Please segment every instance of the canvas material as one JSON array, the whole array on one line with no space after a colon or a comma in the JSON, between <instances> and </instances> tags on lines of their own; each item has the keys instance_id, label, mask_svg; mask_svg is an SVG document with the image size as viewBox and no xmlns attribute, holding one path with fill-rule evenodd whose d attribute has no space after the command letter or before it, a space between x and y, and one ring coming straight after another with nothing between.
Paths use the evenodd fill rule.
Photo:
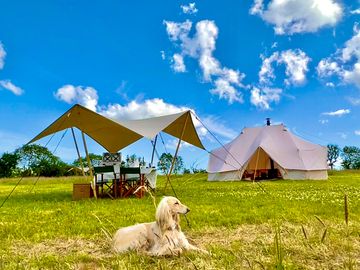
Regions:
<instances>
[{"instance_id":1,"label":"canvas material","mask_svg":"<svg viewBox=\"0 0 360 270\"><path fill-rule=\"evenodd\" d=\"M245 169L248 162L252 160L259 149L272 158L279 166L285 170L311 171L314 170L327 170L327 151L326 147L314 144L301 139L291 133L282 125L269 126L250 128L245 128L239 136L225 146L226 149L219 148L212 151L209 159L208 168L208 173L226 172L236 170L240 168Z\"/></svg>"},{"instance_id":2,"label":"canvas material","mask_svg":"<svg viewBox=\"0 0 360 270\"><path fill-rule=\"evenodd\" d=\"M190 111L186 111L178 114L170 115L139 120L116 122L86 108L77 104L56 120L28 143L34 142L42 138L57 132L68 128L75 127L82 131L101 145L109 152L116 152L144 137L151 138L160 132L163 131L171 135L202 149L205 149L200 140L193 122ZM184 133L182 132L184 126Z\"/></svg>"}]
</instances>

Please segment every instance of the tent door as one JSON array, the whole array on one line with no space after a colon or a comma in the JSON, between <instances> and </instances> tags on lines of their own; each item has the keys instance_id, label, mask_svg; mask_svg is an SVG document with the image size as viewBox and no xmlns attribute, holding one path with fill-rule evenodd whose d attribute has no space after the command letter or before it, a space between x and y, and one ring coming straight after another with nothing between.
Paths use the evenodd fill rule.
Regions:
<instances>
[{"instance_id":1,"label":"tent door","mask_svg":"<svg viewBox=\"0 0 360 270\"><path fill-rule=\"evenodd\" d=\"M281 167L263 150L260 146L254 153L251 157L248 162L244 173L242 179L251 180L255 179L257 180L278 178L282 177L281 172Z\"/></svg>"}]
</instances>

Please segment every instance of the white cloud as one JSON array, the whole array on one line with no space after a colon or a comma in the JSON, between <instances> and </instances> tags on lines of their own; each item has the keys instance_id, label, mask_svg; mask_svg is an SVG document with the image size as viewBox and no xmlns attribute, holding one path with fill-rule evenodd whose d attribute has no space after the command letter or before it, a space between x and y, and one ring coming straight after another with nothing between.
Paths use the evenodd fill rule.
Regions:
<instances>
[{"instance_id":1,"label":"white cloud","mask_svg":"<svg viewBox=\"0 0 360 270\"><path fill-rule=\"evenodd\" d=\"M318 121L322 124L325 124L329 122L329 120L325 119L321 119Z\"/></svg>"},{"instance_id":2,"label":"white cloud","mask_svg":"<svg viewBox=\"0 0 360 270\"><path fill-rule=\"evenodd\" d=\"M334 88L335 86L336 85L332 82L327 82L326 85L327 87Z\"/></svg>"},{"instance_id":3,"label":"white cloud","mask_svg":"<svg viewBox=\"0 0 360 270\"><path fill-rule=\"evenodd\" d=\"M164 50L160 51L161 59L164 60L165 60L166 56L164 51L162 51Z\"/></svg>"},{"instance_id":4,"label":"white cloud","mask_svg":"<svg viewBox=\"0 0 360 270\"><path fill-rule=\"evenodd\" d=\"M198 10L195 5L196 5L194 1L193 3L189 3L188 5L181 5L181 10L182 8L183 13L188 14L194 14L198 12Z\"/></svg>"},{"instance_id":5,"label":"white cloud","mask_svg":"<svg viewBox=\"0 0 360 270\"><path fill-rule=\"evenodd\" d=\"M321 114L323 115L332 116L336 116L340 117L344 115L349 114L351 111L348 109L339 109L339 110L331 112L325 112Z\"/></svg>"},{"instance_id":6,"label":"white cloud","mask_svg":"<svg viewBox=\"0 0 360 270\"><path fill-rule=\"evenodd\" d=\"M206 116L208 117L204 117L202 120L205 126L211 131L227 139L231 139L235 138L238 134L238 132L230 128L216 116ZM212 138L208 137L210 138L208 139L214 139Z\"/></svg>"},{"instance_id":7,"label":"white cloud","mask_svg":"<svg viewBox=\"0 0 360 270\"><path fill-rule=\"evenodd\" d=\"M167 141L165 144L166 148L171 149L173 150L177 148L178 142L179 141L177 138L168 140ZM181 148L187 148L192 145L186 142L182 141L181 140L180 147Z\"/></svg>"},{"instance_id":8,"label":"white cloud","mask_svg":"<svg viewBox=\"0 0 360 270\"><path fill-rule=\"evenodd\" d=\"M183 56L177 53L173 55L172 62L173 62L172 67L175 72L181 73L186 72L186 67L184 63Z\"/></svg>"},{"instance_id":9,"label":"white cloud","mask_svg":"<svg viewBox=\"0 0 360 270\"><path fill-rule=\"evenodd\" d=\"M348 97L347 99L351 104L355 106L359 106L360 104L360 98Z\"/></svg>"},{"instance_id":10,"label":"white cloud","mask_svg":"<svg viewBox=\"0 0 360 270\"><path fill-rule=\"evenodd\" d=\"M355 130L354 133L355 135L360 136L360 130Z\"/></svg>"},{"instance_id":11,"label":"white cloud","mask_svg":"<svg viewBox=\"0 0 360 270\"><path fill-rule=\"evenodd\" d=\"M228 80L225 80L221 78L220 78L215 81L215 88L210 90L210 93L214 95L218 95L220 99L224 99L228 101L231 105L233 102L237 102L242 103L243 101L242 94L237 91L230 83Z\"/></svg>"},{"instance_id":12,"label":"white cloud","mask_svg":"<svg viewBox=\"0 0 360 270\"><path fill-rule=\"evenodd\" d=\"M170 40L175 41L181 40L183 41L187 39L188 38L188 34L192 27L192 22L188 20L186 20L186 21L182 23L178 23L170 21L164 21L165 26L166 24L166 29L167 33L169 36Z\"/></svg>"},{"instance_id":13,"label":"white cloud","mask_svg":"<svg viewBox=\"0 0 360 270\"><path fill-rule=\"evenodd\" d=\"M98 102L98 95L96 90L92 87L75 86L71 85L65 85L60 88L59 88L55 94L56 98L65 102L69 104L79 103L80 104L91 110L96 111L96 109Z\"/></svg>"},{"instance_id":14,"label":"white cloud","mask_svg":"<svg viewBox=\"0 0 360 270\"><path fill-rule=\"evenodd\" d=\"M195 116L196 114L195 110L189 107L185 106L179 106L168 103L166 103L163 99L157 98L140 101L134 100L125 105L115 104L110 104L107 106L102 106L99 111L102 115L117 120L126 120L141 119L177 113L190 110L195 114L192 114L192 119L199 135L202 138L206 137L210 138L207 130ZM223 137L228 138L232 138L236 136L236 132L229 128L217 118L214 116L207 116L201 120L212 132Z\"/></svg>"},{"instance_id":15,"label":"white cloud","mask_svg":"<svg viewBox=\"0 0 360 270\"><path fill-rule=\"evenodd\" d=\"M140 119L178 113L183 111L190 110L190 108L183 106L177 106L164 102L164 100L159 98L155 98L153 99L149 99L144 101L140 101L134 100L125 105L117 104L110 104L105 107L101 107L99 111L102 114L113 119L122 120L127 120Z\"/></svg>"},{"instance_id":16,"label":"white cloud","mask_svg":"<svg viewBox=\"0 0 360 270\"><path fill-rule=\"evenodd\" d=\"M4 48L2 43L0 41L0 70L3 69L3 68L5 64L4 59L5 61L6 53L6 52Z\"/></svg>"},{"instance_id":17,"label":"white cloud","mask_svg":"<svg viewBox=\"0 0 360 270\"><path fill-rule=\"evenodd\" d=\"M264 7L263 0L254 0L254 4L250 10L250 14L255 15L261 15L263 12Z\"/></svg>"},{"instance_id":18,"label":"white cloud","mask_svg":"<svg viewBox=\"0 0 360 270\"><path fill-rule=\"evenodd\" d=\"M273 25L275 33L280 35L287 34L291 35L296 33L315 32L324 27L336 25L340 20L343 14L343 8L337 1L333 0L275 0L271 0L265 8L263 0L255 0L254 4L250 10L250 13L254 15L258 15L265 21Z\"/></svg>"},{"instance_id":19,"label":"white cloud","mask_svg":"<svg viewBox=\"0 0 360 270\"><path fill-rule=\"evenodd\" d=\"M274 102L276 103L280 101L281 93L282 93L282 89L276 88L271 88L265 87L260 90L259 88L255 87L251 90L251 103L257 107L264 110L268 110L271 109L270 104L270 103Z\"/></svg>"},{"instance_id":20,"label":"white cloud","mask_svg":"<svg viewBox=\"0 0 360 270\"><path fill-rule=\"evenodd\" d=\"M238 87L244 87L241 82L245 76L245 75L237 70L230 69L222 66L218 59L213 56L213 53L216 48L216 41L219 32L217 26L213 21L203 20L195 24L196 31L192 38L190 35L190 31L193 23L188 20L187 21L180 23L168 21L164 21L169 38L173 42L180 47L181 51L177 55L184 57L190 57L197 60L200 68L201 68L204 82L209 82L214 84L215 87L209 91L214 95L219 95L219 97L226 100L230 103L235 102L242 102L241 94L237 88Z\"/></svg>"},{"instance_id":21,"label":"white cloud","mask_svg":"<svg viewBox=\"0 0 360 270\"><path fill-rule=\"evenodd\" d=\"M287 85L299 85L303 84L306 80L306 74L308 70L308 64L311 60L304 52L299 49L292 50L290 49L285 51L279 52L275 52L269 57L265 59L262 55L263 61L259 74L259 79L260 83L265 84L271 84L271 81L276 78L272 64L275 63L278 65L282 64L285 65L285 73L287 77L284 82Z\"/></svg>"},{"instance_id":22,"label":"white cloud","mask_svg":"<svg viewBox=\"0 0 360 270\"><path fill-rule=\"evenodd\" d=\"M344 46L336 51L333 55L320 61L317 67L317 73L320 78L324 78L335 77L339 79L341 83L346 84L352 84L359 88L360 88L360 32L358 28L358 24L355 23L353 28L354 34L351 39L345 42Z\"/></svg>"},{"instance_id":23,"label":"white cloud","mask_svg":"<svg viewBox=\"0 0 360 270\"><path fill-rule=\"evenodd\" d=\"M339 73L341 69L338 63L329 59L322 59L319 63L317 67L317 72L320 77L322 77L331 76L335 74L339 74Z\"/></svg>"},{"instance_id":24,"label":"white cloud","mask_svg":"<svg viewBox=\"0 0 360 270\"><path fill-rule=\"evenodd\" d=\"M351 14L360 14L360 8L350 11Z\"/></svg>"},{"instance_id":25,"label":"white cloud","mask_svg":"<svg viewBox=\"0 0 360 270\"><path fill-rule=\"evenodd\" d=\"M348 135L346 133L342 132L338 132L338 134L341 138L345 140L345 138L346 140Z\"/></svg>"},{"instance_id":26,"label":"white cloud","mask_svg":"<svg viewBox=\"0 0 360 270\"><path fill-rule=\"evenodd\" d=\"M19 87L15 85L9 80L0 80L0 88L2 88L11 91L13 94L18 95L18 96L23 94L24 92L24 90Z\"/></svg>"}]
</instances>

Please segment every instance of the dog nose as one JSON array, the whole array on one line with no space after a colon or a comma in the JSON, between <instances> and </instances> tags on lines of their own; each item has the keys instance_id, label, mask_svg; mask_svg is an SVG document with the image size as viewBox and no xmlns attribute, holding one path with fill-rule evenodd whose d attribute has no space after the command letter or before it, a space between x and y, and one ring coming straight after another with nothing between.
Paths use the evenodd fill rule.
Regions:
<instances>
[{"instance_id":1,"label":"dog nose","mask_svg":"<svg viewBox=\"0 0 360 270\"><path fill-rule=\"evenodd\" d=\"M190 209L188 207L186 210L186 213L190 212Z\"/></svg>"}]
</instances>

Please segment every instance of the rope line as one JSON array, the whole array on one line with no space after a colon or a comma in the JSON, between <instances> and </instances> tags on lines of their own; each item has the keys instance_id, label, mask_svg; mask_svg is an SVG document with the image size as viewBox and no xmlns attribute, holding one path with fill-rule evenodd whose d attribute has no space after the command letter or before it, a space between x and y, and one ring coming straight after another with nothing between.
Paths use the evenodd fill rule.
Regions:
<instances>
[{"instance_id":1,"label":"rope line","mask_svg":"<svg viewBox=\"0 0 360 270\"><path fill-rule=\"evenodd\" d=\"M1 209L3 206L10 197L15 190L19 185L24 177L25 176L22 176L11 191L2 203L0 207ZM47 146L51 141L55 135L57 133L54 133L49 139L46 143L44 147L48 147ZM29 192L31 192L38 181L40 177L40 175L39 175L36 180L34 184ZM59 127L61 127L64 122L66 118L65 118L59 123ZM65 135L63 133L63 135L60 141L62 140ZM61 142L59 142L55 149L55 151L60 143ZM67 129L65 132L66 133Z\"/></svg>"},{"instance_id":2,"label":"rope line","mask_svg":"<svg viewBox=\"0 0 360 270\"><path fill-rule=\"evenodd\" d=\"M197 115L192 112L191 112L194 116L201 124L209 133L221 146L221 147L225 149L225 150L234 160L235 161L240 165L240 169L243 169L243 166L232 154L225 146L225 145L221 143L218 139L208 127L199 119ZM204 149L207 151L209 150Z\"/></svg>"}]
</instances>

